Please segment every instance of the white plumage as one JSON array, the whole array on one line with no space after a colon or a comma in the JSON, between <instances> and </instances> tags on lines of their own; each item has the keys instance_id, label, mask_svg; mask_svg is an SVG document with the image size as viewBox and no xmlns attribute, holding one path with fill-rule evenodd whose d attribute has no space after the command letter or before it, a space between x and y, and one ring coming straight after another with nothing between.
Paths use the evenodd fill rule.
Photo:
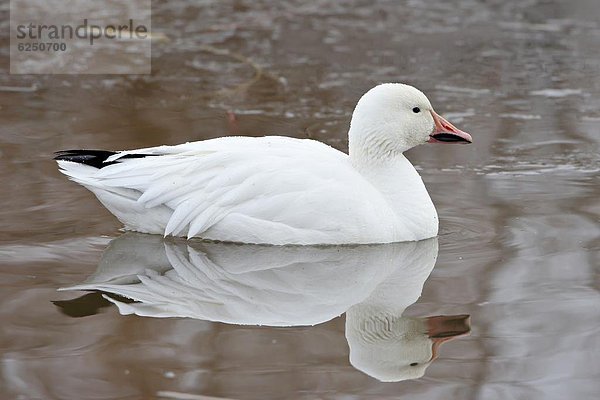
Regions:
<instances>
[{"instance_id":1,"label":"white plumage","mask_svg":"<svg viewBox=\"0 0 600 400\"><path fill-rule=\"evenodd\" d=\"M437 215L421 178L402 152L416 144L430 142L437 125L436 117L426 97L416 89L402 84L385 84L372 89L359 102L353 116L350 132L350 155L343 153L317 141L278 137L227 137L172 146L165 146L113 153L99 165L87 163L67 152L57 157L61 172L91 190L110 212L122 221L127 229L148 233L250 243L287 244L338 244L381 243L418 240L435 236L438 228ZM412 111L416 107L424 111L418 114ZM86 151L76 151L79 157Z\"/></svg>"}]
</instances>

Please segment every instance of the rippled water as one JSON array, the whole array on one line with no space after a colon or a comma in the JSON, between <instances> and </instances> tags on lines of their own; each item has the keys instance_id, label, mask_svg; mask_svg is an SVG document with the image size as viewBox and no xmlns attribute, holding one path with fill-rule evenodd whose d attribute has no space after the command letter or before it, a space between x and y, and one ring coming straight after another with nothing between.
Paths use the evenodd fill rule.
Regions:
<instances>
[{"instance_id":1,"label":"rippled water","mask_svg":"<svg viewBox=\"0 0 600 400\"><path fill-rule=\"evenodd\" d=\"M600 5L595 0L567 2L455 0L436 4L417 2L246 2L240 1L154 2L153 31L162 34L153 46L153 76L12 76L0 65L0 175L4 187L0 199L0 397L10 399L75 399L201 398L256 399L318 398L595 399L600 392L599 199L600 87ZM348 249L338 253L278 254L236 247L121 235L119 223L86 191L61 177L51 159L53 151L69 148L124 149L222 136L275 134L312 138L346 149L346 131L352 107L362 92L382 81L406 81L425 91L438 111L475 136L472 146L421 146L407 154L419 169L441 216L440 248ZM383 374L381 368L431 350L430 322L454 340L444 344L422 377ZM138 288L136 304L119 297L58 289L83 283L100 284L113 277L111 293ZM402 332L417 341L385 341L377 350L359 345ZM7 5L2 5L2 27L8 27ZM8 38L2 35L2 55L7 58ZM184 290L193 290L185 302L176 301ZM272 327L252 324L312 325L316 326Z\"/></svg>"}]
</instances>

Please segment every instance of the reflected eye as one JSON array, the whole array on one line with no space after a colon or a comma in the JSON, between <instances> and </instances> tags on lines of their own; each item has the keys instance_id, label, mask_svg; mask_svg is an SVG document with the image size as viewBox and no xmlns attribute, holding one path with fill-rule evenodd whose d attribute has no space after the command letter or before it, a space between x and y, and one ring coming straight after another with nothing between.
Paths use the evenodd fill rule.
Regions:
<instances>
[{"instance_id":1,"label":"reflected eye","mask_svg":"<svg viewBox=\"0 0 600 400\"><path fill-rule=\"evenodd\" d=\"M415 113L419 113L421 111L419 107L415 107L411 110Z\"/></svg>"},{"instance_id":2,"label":"reflected eye","mask_svg":"<svg viewBox=\"0 0 600 400\"><path fill-rule=\"evenodd\" d=\"M414 362L410 364L411 368L412 366L416 366L420 363Z\"/></svg>"}]
</instances>

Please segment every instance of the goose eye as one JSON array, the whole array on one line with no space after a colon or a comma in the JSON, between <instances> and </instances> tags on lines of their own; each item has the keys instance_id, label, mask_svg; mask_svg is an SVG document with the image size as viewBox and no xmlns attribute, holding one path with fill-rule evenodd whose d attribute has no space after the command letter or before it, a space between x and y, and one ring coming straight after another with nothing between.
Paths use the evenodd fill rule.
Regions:
<instances>
[{"instance_id":1,"label":"goose eye","mask_svg":"<svg viewBox=\"0 0 600 400\"><path fill-rule=\"evenodd\" d=\"M419 364L416 362L414 362L410 364L411 368L412 366L416 366Z\"/></svg>"},{"instance_id":2,"label":"goose eye","mask_svg":"<svg viewBox=\"0 0 600 400\"><path fill-rule=\"evenodd\" d=\"M421 111L419 107L415 107L411 110L415 113L419 113Z\"/></svg>"}]
</instances>

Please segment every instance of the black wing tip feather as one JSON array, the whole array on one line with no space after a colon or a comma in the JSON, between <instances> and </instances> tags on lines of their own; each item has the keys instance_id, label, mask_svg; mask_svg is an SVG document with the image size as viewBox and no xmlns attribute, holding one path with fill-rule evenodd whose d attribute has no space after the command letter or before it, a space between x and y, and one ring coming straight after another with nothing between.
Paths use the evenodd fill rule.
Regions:
<instances>
[{"instance_id":1,"label":"black wing tip feather","mask_svg":"<svg viewBox=\"0 0 600 400\"><path fill-rule=\"evenodd\" d=\"M151 154L128 154L121 156L118 161L105 162L111 156L117 154L117 152L104 150L62 150L54 153L54 160L68 161L88 165L100 169L106 166L114 164L123 159L142 158L154 155Z\"/></svg>"},{"instance_id":2,"label":"black wing tip feather","mask_svg":"<svg viewBox=\"0 0 600 400\"><path fill-rule=\"evenodd\" d=\"M68 161L88 165L99 169L113 163L106 163L105 159L117 153L112 151L98 150L64 150L53 153L55 154L54 160Z\"/></svg>"}]
</instances>

